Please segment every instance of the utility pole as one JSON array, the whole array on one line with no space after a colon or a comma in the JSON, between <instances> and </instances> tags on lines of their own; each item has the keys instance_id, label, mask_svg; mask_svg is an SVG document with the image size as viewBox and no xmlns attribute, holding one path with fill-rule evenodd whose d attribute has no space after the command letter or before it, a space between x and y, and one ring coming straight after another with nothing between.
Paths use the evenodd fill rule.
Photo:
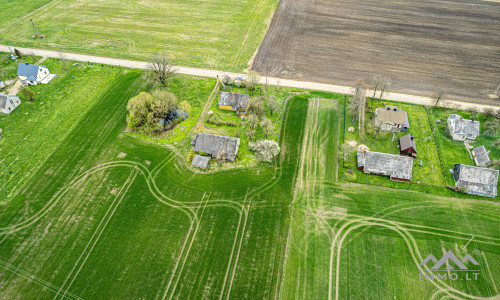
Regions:
<instances>
[{"instance_id":1,"label":"utility pole","mask_svg":"<svg viewBox=\"0 0 500 300\"><path fill-rule=\"evenodd\" d=\"M115 43L113 39L111 33L110 36L112 43L113 46L111 47L116 48L115 45Z\"/></svg>"},{"instance_id":2,"label":"utility pole","mask_svg":"<svg viewBox=\"0 0 500 300\"><path fill-rule=\"evenodd\" d=\"M34 38L38 37L37 31L32 18L31 20L30 18L31 24L32 22L33 34L34 32L33 36Z\"/></svg>"}]
</instances>

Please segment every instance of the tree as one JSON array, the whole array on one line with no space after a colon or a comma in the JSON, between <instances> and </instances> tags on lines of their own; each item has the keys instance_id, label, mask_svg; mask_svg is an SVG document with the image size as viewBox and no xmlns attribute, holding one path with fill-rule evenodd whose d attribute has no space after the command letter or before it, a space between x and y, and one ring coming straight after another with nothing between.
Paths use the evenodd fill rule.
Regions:
<instances>
[{"instance_id":1,"label":"tree","mask_svg":"<svg viewBox=\"0 0 500 300\"><path fill-rule=\"evenodd\" d=\"M496 115L496 113L493 108L486 108L484 111L484 115L486 116L486 120L488 120L489 117L495 117Z\"/></svg>"},{"instance_id":2,"label":"tree","mask_svg":"<svg viewBox=\"0 0 500 300\"><path fill-rule=\"evenodd\" d=\"M440 90L442 91L440 91L436 93L434 99L435 97L434 107L437 107L438 104L442 98L444 94L444 91Z\"/></svg>"},{"instance_id":3,"label":"tree","mask_svg":"<svg viewBox=\"0 0 500 300\"><path fill-rule=\"evenodd\" d=\"M253 71L252 71L248 74L247 79L246 88L252 92L252 95L258 83L260 78L259 74Z\"/></svg>"},{"instance_id":4,"label":"tree","mask_svg":"<svg viewBox=\"0 0 500 300\"><path fill-rule=\"evenodd\" d=\"M22 58L23 56L23 55L20 50L16 49L14 49L14 52L15 56L19 57L17 58Z\"/></svg>"},{"instance_id":5,"label":"tree","mask_svg":"<svg viewBox=\"0 0 500 300\"><path fill-rule=\"evenodd\" d=\"M153 111L154 115L149 125L153 126L155 124L161 119L172 119L175 112L177 108L178 101L176 96L172 93L167 91L161 90L154 90L152 96L154 100ZM164 130L167 124L166 121L164 124Z\"/></svg>"},{"instance_id":6,"label":"tree","mask_svg":"<svg viewBox=\"0 0 500 300\"><path fill-rule=\"evenodd\" d=\"M246 131L246 135L248 136L250 140L254 137L256 130L252 129L247 129Z\"/></svg>"},{"instance_id":7,"label":"tree","mask_svg":"<svg viewBox=\"0 0 500 300\"><path fill-rule=\"evenodd\" d=\"M280 152L280 148L277 142L276 141L268 140L262 140L255 143L251 142L247 144L250 150L255 152L257 160L261 161L262 162L266 162L271 163L276 157Z\"/></svg>"},{"instance_id":8,"label":"tree","mask_svg":"<svg viewBox=\"0 0 500 300\"><path fill-rule=\"evenodd\" d=\"M381 124L375 120L374 119L373 129L374 135L374 139L377 139L378 133L379 135L382 130L382 124Z\"/></svg>"},{"instance_id":9,"label":"tree","mask_svg":"<svg viewBox=\"0 0 500 300\"><path fill-rule=\"evenodd\" d=\"M379 88L383 81L382 77L379 75L377 75L373 77L371 82L373 86L373 94L372 99L375 99L376 93L378 88Z\"/></svg>"},{"instance_id":10,"label":"tree","mask_svg":"<svg viewBox=\"0 0 500 300\"><path fill-rule=\"evenodd\" d=\"M180 102L178 107L179 109L184 111L188 113L190 112L192 108L190 104L186 101L185 100L181 102Z\"/></svg>"},{"instance_id":11,"label":"tree","mask_svg":"<svg viewBox=\"0 0 500 300\"><path fill-rule=\"evenodd\" d=\"M246 111L247 114L253 114L260 118L264 116L264 102L262 97L252 97L248 103Z\"/></svg>"},{"instance_id":12,"label":"tree","mask_svg":"<svg viewBox=\"0 0 500 300\"><path fill-rule=\"evenodd\" d=\"M274 134L274 127L271 120L267 118L265 118L261 121L260 125L265 135L266 139L268 138L268 135L270 135Z\"/></svg>"},{"instance_id":13,"label":"tree","mask_svg":"<svg viewBox=\"0 0 500 300\"><path fill-rule=\"evenodd\" d=\"M476 108L470 108L469 110L470 116L472 119L476 119L478 112Z\"/></svg>"},{"instance_id":14,"label":"tree","mask_svg":"<svg viewBox=\"0 0 500 300\"><path fill-rule=\"evenodd\" d=\"M268 105L271 116L273 116L273 113L279 109L279 102L277 101L275 96L272 96L268 97Z\"/></svg>"},{"instance_id":15,"label":"tree","mask_svg":"<svg viewBox=\"0 0 500 300\"><path fill-rule=\"evenodd\" d=\"M130 128L136 128L147 125L148 121L149 123L153 117L154 104L154 100L151 94L145 92L141 92L140 94L130 99L127 105L127 110L129 111L129 115L127 117L127 123Z\"/></svg>"},{"instance_id":16,"label":"tree","mask_svg":"<svg viewBox=\"0 0 500 300\"><path fill-rule=\"evenodd\" d=\"M226 74L226 75L223 76L222 81L222 82L225 86L230 85L232 84L232 80L230 76Z\"/></svg>"},{"instance_id":17,"label":"tree","mask_svg":"<svg viewBox=\"0 0 500 300\"><path fill-rule=\"evenodd\" d=\"M494 119L490 121L486 121L484 127L484 134L489 135L487 136L495 137L497 133L497 131L499 127L499 121L498 119Z\"/></svg>"},{"instance_id":18,"label":"tree","mask_svg":"<svg viewBox=\"0 0 500 300\"><path fill-rule=\"evenodd\" d=\"M383 78L381 86L381 91L379 99L380 101L383 97L384 92L385 92L390 89L391 83L390 79L386 78Z\"/></svg>"},{"instance_id":19,"label":"tree","mask_svg":"<svg viewBox=\"0 0 500 300\"><path fill-rule=\"evenodd\" d=\"M258 123L259 118L254 114L252 112L251 114L247 114L245 120L247 124L250 129L255 129Z\"/></svg>"},{"instance_id":20,"label":"tree","mask_svg":"<svg viewBox=\"0 0 500 300\"><path fill-rule=\"evenodd\" d=\"M154 54L149 60L147 67L154 79L156 81L162 85L163 87L167 87L169 82L175 75L176 70L172 64L170 58L165 55Z\"/></svg>"},{"instance_id":21,"label":"tree","mask_svg":"<svg viewBox=\"0 0 500 300\"><path fill-rule=\"evenodd\" d=\"M29 87L25 86L23 86L20 91L22 97L23 97L29 100L29 101L33 101L36 97L36 95Z\"/></svg>"}]
</instances>

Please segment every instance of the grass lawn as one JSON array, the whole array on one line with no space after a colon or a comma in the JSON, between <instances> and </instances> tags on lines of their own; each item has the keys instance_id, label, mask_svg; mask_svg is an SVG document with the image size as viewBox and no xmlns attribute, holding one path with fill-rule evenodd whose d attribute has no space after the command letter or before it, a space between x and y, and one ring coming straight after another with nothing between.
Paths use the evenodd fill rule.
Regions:
<instances>
[{"instance_id":1,"label":"grass lawn","mask_svg":"<svg viewBox=\"0 0 500 300\"><path fill-rule=\"evenodd\" d=\"M314 92L290 98L284 110L279 139L281 154L274 165L220 170L204 174L192 172L186 165L184 154L124 134L127 100L141 91L148 91L152 87L138 70L116 76L67 135L63 137L22 190L0 208L0 298L17 299L63 299L127 298L195 299L208 298L243 299L278 298L282 299L339 298L425 298L448 294L469 298L473 296L493 297L497 295L494 285L500 279L500 268L494 262L499 260L500 236L498 224L499 207L495 203L434 196L419 192L405 191L336 181L337 152L343 119L342 95ZM432 252L438 258L444 249L451 249L461 258L466 254L461 249L474 236L467 249L480 263L480 281L431 282L418 280L420 260Z\"/></svg>"},{"instance_id":2,"label":"grass lawn","mask_svg":"<svg viewBox=\"0 0 500 300\"><path fill-rule=\"evenodd\" d=\"M147 59L154 53L164 53L171 56L177 64L191 66L238 71L245 69L248 62L262 41L270 18L278 4L278 0L238 0L227 2L212 0L195 1L178 0L158 1L148 0L139 2L115 0L107 1L56 0L52 1L32 1L27 5L10 4L18 1L7 1L7 9L1 9L5 4L0 4L0 43L20 46L71 51L82 53L141 60ZM33 19L38 30L46 35L46 39L34 39L30 19ZM48 4L37 10L44 3Z\"/></svg>"},{"instance_id":3,"label":"grass lawn","mask_svg":"<svg viewBox=\"0 0 500 300\"><path fill-rule=\"evenodd\" d=\"M0 179L0 202L10 201L35 175L40 166L46 161L83 117L96 103L105 91L112 85L117 83L117 79L123 70L116 68L80 65L75 67L70 65L67 71L63 69L60 62L54 59L43 62L52 73L59 74L49 84L30 87L36 94L36 99L32 102L21 99L23 103L10 114L0 116L0 128L4 129L0 142L0 150L2 154L0 160L2 175Z\"/></svg>"}]
</instances>

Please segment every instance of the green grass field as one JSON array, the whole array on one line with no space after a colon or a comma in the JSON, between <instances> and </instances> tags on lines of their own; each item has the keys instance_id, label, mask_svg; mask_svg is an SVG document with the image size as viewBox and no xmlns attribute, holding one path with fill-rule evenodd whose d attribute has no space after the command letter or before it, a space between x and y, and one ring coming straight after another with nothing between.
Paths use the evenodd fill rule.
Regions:
<instances>
[{"instance_id":1,"label":"green grass field","mask_svg":"<svg viewBox=\"0 0 500 300\"><path fill-rule=\"evenodd\" d=\"M262 41L270 18L278 4L278 0L239 0L224 2L212 0L194 1L171 0L167 1L128 1L116 0L108 1L58 0L32 1L27 5L20 5L19 1L0 2L0 43L19 46L71 51L82 53L142 60L148 59L154 52L167 54L173 58L177 64L191 66L240 71L246 68L248 62ZM38 30L46 35L45 39L34 39L30 19L33 19Z\"/></svg>"},{"instance_id":2,"label":"green grass field","mask_svg":"<svg viewBox=\"0 0 500 300\"><path fill-rule=\"evenodd\" d=\"M86 111L41 164L20 193L0 206L0 299L100 299L104 298L133 299L256 299L267 298L293 299L398 298L494 297L498 295L497 284L500 277L500 267L495 263L500 257L499 205L491 202L432 196L428 194L337 181L337 151L342 133L342 95L314 92L292 97L284 110L279 139L282 151L275 164L219 171L206 174L194 173L186 166L184 147L172 148L124 134L127 99L152 87L140 71L119 72L92 100L95 104ZM431 252L438 258L446 248L461 258L466 254L461 248L473 237L467 249L480 263L479 281L419 281L419 262Z\"/></svg>"}]
</instances>

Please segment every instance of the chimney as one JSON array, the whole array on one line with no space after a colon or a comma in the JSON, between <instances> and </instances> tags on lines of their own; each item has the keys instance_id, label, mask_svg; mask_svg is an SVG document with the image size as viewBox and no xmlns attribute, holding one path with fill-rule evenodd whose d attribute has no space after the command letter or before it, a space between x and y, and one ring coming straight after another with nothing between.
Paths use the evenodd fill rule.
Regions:
<instances>
[{"instance_id":1,"label":"chimney","mask_svg":"<svg viewBox=\"0 0 500 300\"><path fill-rule=\"evenodd\" d=\"M26 62L25 65L29 65L30 64Z\"/></svg>"}]
</instances>

